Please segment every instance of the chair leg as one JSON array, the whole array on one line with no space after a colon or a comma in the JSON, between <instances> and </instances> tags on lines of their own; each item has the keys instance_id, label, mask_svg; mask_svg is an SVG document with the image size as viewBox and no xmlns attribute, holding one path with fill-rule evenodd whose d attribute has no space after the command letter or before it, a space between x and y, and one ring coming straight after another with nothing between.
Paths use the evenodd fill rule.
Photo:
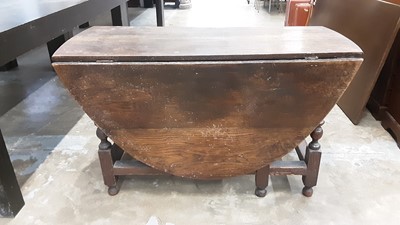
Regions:
<instances>
[{"instance_id":1,"label":"chair leg","mask_svg":"<svg viewBox=\"0 0 400 225\"><path fill-rule=\"evenodd\" d=\"M322 136L323 134L323 130L321 126L325 123L321 122L318 126L310 135L312 139L312 140L306 148L305 161L307 165L307 175L303 176L302 178L304 186L303 191L302 190L303 195L307 197L311 197L313 193L313 187L316 186L318 177L319 169L320 165L321 153L320 149L321 147L318 141Z\"/></svg>"},{"instance_id":2,"label":"chair leg","mask_svg":"<svg viewBox=\"0 0 400 225\"><path fill-rule=\"evenodd\" d=\"M267 191L266 189L268 185L269 175L269 165L266 166L256 171L255 176L256 187L255 191L255 195L259 197L265 197L267 193Z\"/></svg>"}]
</instances>

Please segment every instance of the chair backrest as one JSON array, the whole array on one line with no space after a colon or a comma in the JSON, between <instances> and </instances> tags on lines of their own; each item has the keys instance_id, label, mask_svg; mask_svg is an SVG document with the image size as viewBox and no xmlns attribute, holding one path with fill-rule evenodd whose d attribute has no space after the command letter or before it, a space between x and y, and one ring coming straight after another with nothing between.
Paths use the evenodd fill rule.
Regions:
<instances>
[{"instance_id":1,"label":"chair backrest","mask_svg":"<svg viewBox=\"0 0 400 225\"><path fill-rule=\"evenodd\" d=\"M285 26L304 26L308 24L309 19L311 15L313 4L313 0L290 0L287 2L286 11L285 22Z\"/></svg>"}]
</instances>

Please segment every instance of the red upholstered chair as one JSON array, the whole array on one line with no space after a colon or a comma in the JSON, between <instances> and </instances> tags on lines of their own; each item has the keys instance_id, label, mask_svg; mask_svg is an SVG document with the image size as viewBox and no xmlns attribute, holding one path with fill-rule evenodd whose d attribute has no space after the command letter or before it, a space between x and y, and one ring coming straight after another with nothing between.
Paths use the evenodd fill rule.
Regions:
<instances>
[{"instance_id":1,"label":"red upholstered chair","mask_svg":"<svg viewBox=\"0 0 400 225\"><path fill-rule=\"evenodd\" d=\"M287 4L286 10L285 25L286 26L305 26L307 25L312 12L313 6L313 0L290 0Z\"/></svg>"}]
</instances>

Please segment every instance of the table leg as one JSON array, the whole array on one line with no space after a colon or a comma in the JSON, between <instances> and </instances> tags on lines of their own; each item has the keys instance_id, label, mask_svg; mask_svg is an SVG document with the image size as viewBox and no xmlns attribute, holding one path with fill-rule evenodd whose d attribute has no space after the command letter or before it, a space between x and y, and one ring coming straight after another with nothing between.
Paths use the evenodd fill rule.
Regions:
<instances>
[{"instance_id":1,"label":"table leg","mask_svg":"<svg viewBox=\"0 0 400 225\"><path fill-rule=\"evenodd\" d=\"M0 71L7 71L13 68L18 67L18 63L16 59L13 60L1 66L0 67Z\"/></svg>"},{"instance_id":2,"label":"table leg","mask_svg":"<svg viewBox=\"0 0 400 225\"><path fill-rule=\"evenodd\" d=\"M13 168L1 131L0 132L0 217L13 217L17 215L17 214L24 205L24 201Z\"/></svg>"},{"instance_id":3,"label":"table leg","mask_svg":"<svg viewBox=\"0 0 400 225\"><path fill-rule=\"evenodd\" d=\"M255 179L256 185L255 195L259 197L265 197L267 193L266 189L268 185L269 177L269 171L270 167L269 165L267 166L262 168L256 171L255 175Z\"/></svg>"},{"instance_id":4,"label":"table leg","mask_svg":"<svg viewBox=\"0 0 400 225\"><path fill-rule=\"evenodd\" d=\"M156 12L157 22L157 26L163 26L165 25L164 16L164 0L156 0Z\"/></svg>"},{"instance_id":5,"label":"table leg","mask_svg":"<svg viewBox=\"0 0 400 225\"><path fill-rule=\"evenodd\" d=\"M302 180L303 180L304 187L302 192L304 196L308 197L312 197L313 191L312 187L316 186L317 182L319 169L320 165L321 154L320 147L321 149L320 143L317 141L322 137L323 133L322 124L323 126L324 122L321 122L310 135L312 139L312 140L309 144L306 149L305 157L305 161L307 165L307 175L303 176Z\"/></svg>"},{"instance_id":6,"label":"table leg","mask_svg":"<svg viewBox=\"0 0 400 225\"><path fill-rule=\"evenodd\" d=\"M55 51L64 43L73 36L72 31L70 31L55 38L48 42L47 43L48 52L50 57L50 59L52 62L51 58Z\"/></svg>"},{"instance_id":7,"label":"table leg","mask_svg":"<svg viewBox=\"0 0 400 225\"><path fill-rule=\"evenodd\" d=\"M82 28L80 29L84 28L88 28L90 26L89 22L86 22L84 23L80 25L79 24L79 28Z\"/></svg>"},{"instance_id":8,"label":"table leg","mask_svg":"<svg viewBox=\"0 0 400 225\"><path fill-rule=\"evenodd\" d=\"M111 12L112 22L113 26L129 26L128 11L127 11L128 9L127 2L123 1L124 2L120 5L112 9Z\"/></svg>"},{"instance_id":9,"label":"table leg","mask_svg":"<svg viewBox=\"0 0 400 225\"><path fill-rule=\"evenodd\" d=\"M96 133L97 137L101 140L100 141L98 152L104 183L108 187L108 191L109 195L113 196L117 194L118 194L120 186L117 184L118 180L118 177L114 175L114 171L113 167L116 160L116 155L112 150L112 146L110 142L109 143L108 138L105 133L98 128L97 127Z\"/></svg>"}]
</instances>

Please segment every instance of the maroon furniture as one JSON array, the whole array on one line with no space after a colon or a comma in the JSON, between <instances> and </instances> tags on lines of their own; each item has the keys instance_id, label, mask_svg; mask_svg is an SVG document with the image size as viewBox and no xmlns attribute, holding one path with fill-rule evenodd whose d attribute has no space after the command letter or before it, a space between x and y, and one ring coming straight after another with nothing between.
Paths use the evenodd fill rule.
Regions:
<instances>
[{"instance_id":1,"label":"maroon furniture","mask_svg":"<svg viewBox=\"0 0 400 225\"><path fill-rule=\"evenodd\" d=\"M308 25L308 22L312 12L313 7L312 0L290 0L287 4L286 9L285 26L304 26Z\"/></svg>"}]
</instances>

